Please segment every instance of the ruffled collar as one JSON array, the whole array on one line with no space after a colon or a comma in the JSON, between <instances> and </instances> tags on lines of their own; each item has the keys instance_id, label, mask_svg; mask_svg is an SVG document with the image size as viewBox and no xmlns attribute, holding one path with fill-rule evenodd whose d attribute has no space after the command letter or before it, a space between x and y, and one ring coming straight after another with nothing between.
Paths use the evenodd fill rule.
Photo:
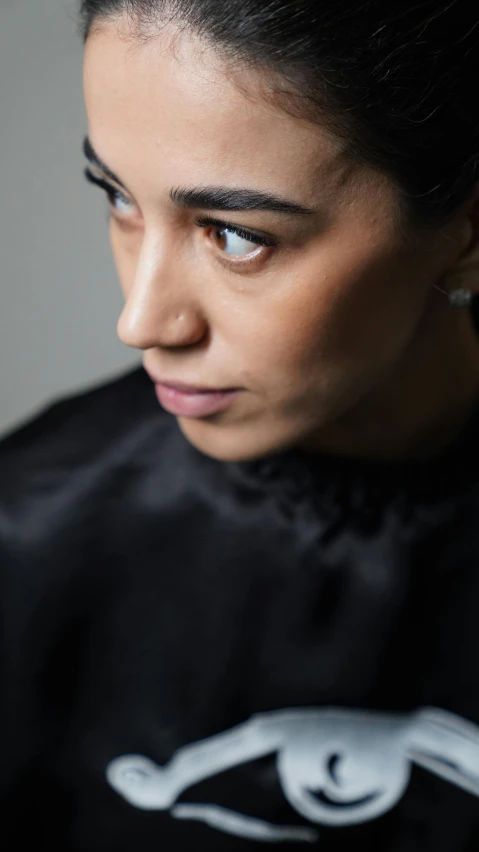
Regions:
<instances>
[{"instance_id":1,"label":"ruffled collar","mask_svg":"<svg viewBox=\"0 0 479 852\"><path fill-rule=\"evenodd\" d=\"M341 506L343 514L365 513L375 517L393 503L409 516L416 506L434 506L443 501L450 501L453 496L479 483L479 399L464 427L445 447L430 456L404 461L366 460L331 454L308 453L295 448L270 455L253 461L229 463L229 468L243 480L259 486L281 501L285 509L293 513L293 507L307 502L323 512L334 506Z\"/></svg>"}]
</instances>

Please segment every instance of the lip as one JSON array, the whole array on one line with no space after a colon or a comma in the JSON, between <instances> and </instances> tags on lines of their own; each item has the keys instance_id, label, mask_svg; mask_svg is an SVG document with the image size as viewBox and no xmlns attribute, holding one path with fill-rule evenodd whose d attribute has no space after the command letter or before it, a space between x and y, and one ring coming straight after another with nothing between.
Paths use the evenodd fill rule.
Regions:
<instances>
[{"instance_id":1,"label":"lip","mask_svg":"<svg viewBox=\"0 0 479 852\"><path fill-rule=\"evenodd\" d=\"M181 382L165 381L161 379L153 379L154 383L161 386L187 393L206 393L227 392L239 389L236 388L214 388L203 386L195 386L186 384Z\"/></svg>"},{"instance_id":2,"label":"lip","mask_svg":"<svg viewBox=\"0 0 479 852\"><path fill-rule=\"evenodd\" d=\"M222 411L228 407L239 392L239 389L216 391L210 391L190 392L181 390L177 387L173 387L160 383L155 383L155 391L160 405L166 410L175 415L190 417L204 417Z\"/></svg>"},{"instance_id":3,"label":"lip","mask_svg":"<svg viewBox=\"0 0 479 852\"><path fill-rule=\"evenodd\" d=\"M235 390L239 390L239 388L215 388L204 386L191 385L180 381L167 380L155 375L145 367L143 367L155 385L159 385L188 393L206 393L227 392Z\"/></svg>"}]
</instances>

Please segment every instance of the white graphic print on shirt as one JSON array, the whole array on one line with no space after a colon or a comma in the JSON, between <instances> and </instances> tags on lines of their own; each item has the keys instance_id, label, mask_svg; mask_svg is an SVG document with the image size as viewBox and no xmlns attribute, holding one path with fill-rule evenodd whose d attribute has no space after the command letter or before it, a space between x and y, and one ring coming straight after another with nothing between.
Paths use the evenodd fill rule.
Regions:
<instances>
[{"instance_id":1,"label":"white graphic print on shirt","mask_svg":"<svg viewBox=\"0 0 479 852\"><path fill-rule=\"evenodd\" d=\"M313 709L279 710L258 715L228 731L180 748L167 764L160 766L144 756L128 755L115 759L108 765L106 773L109 784L132 805L142 809L168 810L175 818L199 820L221 831L264 842L284 841L317 842L319 833L308 827L276 825L215 805L174 803L184 790L201 781L245 762L276 752L278 777L286 799L297 812L312 823L329 826L345 826L373 820L388 811L400 800L408 784L413 763L479 797L479 727L451 713L435 708L425 708L409 714L391 715L335 708Z\"/></svg>"}]
</instances>

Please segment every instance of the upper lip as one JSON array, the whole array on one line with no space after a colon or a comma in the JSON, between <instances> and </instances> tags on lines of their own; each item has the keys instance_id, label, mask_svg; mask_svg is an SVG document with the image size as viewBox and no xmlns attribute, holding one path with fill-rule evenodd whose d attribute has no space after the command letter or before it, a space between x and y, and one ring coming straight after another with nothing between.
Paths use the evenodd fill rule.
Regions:
<instances>
[{"instance_id":1,"label":"upper lip","mask_svg":"<svg viewBox=\"0 0 479 852\"><path fill-rule=\"evenodd\" d=\"M237 388L216 388L204 386L199 386L187 384L176 380L165 380L159 377L155 376L147 370L146 371L154 383L157 384L187 392L199 393L204 392L222 392L226 391L237 390Z\"/></svg>"}]
</instances>

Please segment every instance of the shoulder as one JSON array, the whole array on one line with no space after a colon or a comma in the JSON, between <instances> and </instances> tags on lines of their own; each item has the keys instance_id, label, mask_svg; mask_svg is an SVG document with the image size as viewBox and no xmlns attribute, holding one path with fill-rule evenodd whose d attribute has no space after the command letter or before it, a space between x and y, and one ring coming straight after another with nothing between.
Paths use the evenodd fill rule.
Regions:
<instances>
[{"instance_id":1,"label":"shoulder","mask_svg":"<svg viewBox=\"0 0 479 852\"><path fill-rule=\"evenodd\" d=\"M65 501L86 499L89 492L97 492L106 479L112 479L115 475L154 433L157 444L161 444L161 433L171 430L173 418L159 406L151 381L141 366L110 380L95 384L77 393L64 395L54 400L0 439L0 535L5 532L5 526L20 524L25 512L34 505L38 512L42 508L53 518L61 502L65 508Z\"/></svg>"}]
</instances>

